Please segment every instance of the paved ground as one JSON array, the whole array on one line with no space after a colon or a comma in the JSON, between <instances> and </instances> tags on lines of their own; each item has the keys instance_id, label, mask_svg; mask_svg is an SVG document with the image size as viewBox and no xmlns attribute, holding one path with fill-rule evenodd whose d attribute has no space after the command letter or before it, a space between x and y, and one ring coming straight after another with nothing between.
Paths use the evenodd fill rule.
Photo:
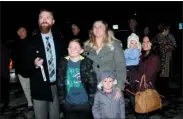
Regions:
<instances>
[{"instance_id":1,"label":"paved ground","mask_svg":"<svg viewBox=\"0 0 183 119\"><path fill-rule=\"evenodd\" d=\"M32 111L25 111L27 103L24 96L20 86L21 85L17 84L11 89L10 98L11 96L10 106L12 106L12 107L9 111L2 115L0 115L0 119L34 119L34 112ZM171 99L168 100L164 102L164 108L166 113L172 116L172 118L170 119L183 119L183 97L178 96L178 98L175 93L175 95L171 95ZM130 107L130 101L127 97L126 100L126 117L127 115L126 119L135 119L135 118L132 111ZM167 119L167 117L165 117L156 112L149 118L152 119ZM174 85L173 85L174 87L176 86Z\"/></svg>"}]
</instances>

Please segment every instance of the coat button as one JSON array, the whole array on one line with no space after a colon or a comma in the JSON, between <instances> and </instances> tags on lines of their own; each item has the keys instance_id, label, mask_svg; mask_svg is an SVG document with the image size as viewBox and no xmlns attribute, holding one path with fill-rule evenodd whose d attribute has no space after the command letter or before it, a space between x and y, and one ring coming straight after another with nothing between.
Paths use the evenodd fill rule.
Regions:
<instances>
[{"instance_id":1,"label":"coat button","mask_svg":"<svg viewBox=\"0 0 183 119\"><path fill-rule=\"evenodd\" d=\"M97 64L97 68L100 68L99 64L98 66Z\"/></svg>"}]
</instances>

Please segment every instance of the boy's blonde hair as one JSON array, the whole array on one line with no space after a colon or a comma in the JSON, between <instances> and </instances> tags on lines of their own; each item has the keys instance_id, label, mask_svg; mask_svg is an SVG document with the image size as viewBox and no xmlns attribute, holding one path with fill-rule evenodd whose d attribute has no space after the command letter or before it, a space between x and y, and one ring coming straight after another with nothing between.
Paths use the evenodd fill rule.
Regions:
<instances>
[{"instance_id":1,"label":"boy's blonde hair","mask_svg":"<svg viewBox=\"0 0 183 119\"><path fill-rule=\"evenodd\" d=\"M71 40L70 39L69 44L72 42L77 42L83 50L83 43L79 40L81 39L76 38Z\"/></svg>"}]
</instances>

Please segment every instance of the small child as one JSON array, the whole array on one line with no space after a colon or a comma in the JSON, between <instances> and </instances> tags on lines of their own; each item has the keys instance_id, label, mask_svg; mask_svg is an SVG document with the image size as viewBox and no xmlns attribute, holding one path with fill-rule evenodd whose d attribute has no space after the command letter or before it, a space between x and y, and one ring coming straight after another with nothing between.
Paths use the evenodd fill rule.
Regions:
<instances>
[{"instance_id":1,"label":"small child","mask_svg":"<svg viewBox=\"0 0 183 119\"><path fill-rule=\"evenodd\" d=\"M92 113L91 106L93 105L94 97L97 87L97 79L95 71L94 71L92 66L93 62L89 59L80 55L83 52L82 45L79 40L80 39L74 39L69 42L68 51L69 56L65 57L66 58L61 59L58 65L58 68L57 73L58 71L57 80L58 94L61 107L62 107L65 115L67 119L79 119L83 118L87 119L91 117L92 117Z\"/></svg>"},{"instance_id":2,"label":"small child","mask_svg":"<svg viewBox=\"0 0 183 119\"><path fill-rule=\"evenodd\" d=\"M126 61L127 71L127 79L125 83L126 83L126 89L131 90L133 93L135 89L135 83L133 79L130 77L134 74L131 73L136 70L137 70L140 58L141 52L141 43L139 41L139 37L134 33L133 33L128 37L127 48L124 52L125 57Z\"/></svg>"},{"instance_id":3,"label":"small child","mask_svg":"<svg viewBox=\"0 0 183 119\"><path fill-rule=\"evenodd\" d=\"M128 37L127 48L124 52L126 61L126 65L129 66L135 66L139 64L140 57L141 53L141 43L139 41L139 37L134 33L133 33Z\"/></svg>"},{"instance_id":4,"label":"small child","mask_svg":"<svg viewBox=\"0 0 183 119\"><path fill-rule=\"evenodd\" d=\"M98 85L98 90L96 94L95 95L94 104L92 108L92 112L94 117L94 119L125 119L125 106L123 94L119 99L115 99L115 97L117 90L114 86L116 83L117 85L117 80L114 80L114 77L112 72L106 71L102 71L100 77L101 82Z\"/></svg>"}]
</instances>

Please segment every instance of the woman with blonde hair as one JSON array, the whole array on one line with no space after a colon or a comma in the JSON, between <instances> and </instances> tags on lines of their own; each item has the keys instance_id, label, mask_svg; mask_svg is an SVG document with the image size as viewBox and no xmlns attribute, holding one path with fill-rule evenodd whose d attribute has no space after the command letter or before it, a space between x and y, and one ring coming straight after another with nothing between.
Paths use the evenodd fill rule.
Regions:
<instances>
[{"instance_id":1,"label":"woman with blonde hair","mask_svg":"<svg viewBox=\"0 0 183 119\"><path fill-rule=\"evenodd\" d=\"M117 84L115 88L119 90L117 92L115 98L115 99L119 99L121 95L122 96L123 96L121 92L122 91L124 90L124 83L126 79L126 68L124 54L121 41L117 40L114 36L113 32L109 29L107 23L101 20L94 22L91 32L90 37L85 43L84 51L84 55L85 55L92 60L93 60L93 67L96 73L97 73L97 79L99 84L99 79L100 75L99 72L106 71L112 71L115 76L117 80Z\"/></svg>"}]
</instances>

